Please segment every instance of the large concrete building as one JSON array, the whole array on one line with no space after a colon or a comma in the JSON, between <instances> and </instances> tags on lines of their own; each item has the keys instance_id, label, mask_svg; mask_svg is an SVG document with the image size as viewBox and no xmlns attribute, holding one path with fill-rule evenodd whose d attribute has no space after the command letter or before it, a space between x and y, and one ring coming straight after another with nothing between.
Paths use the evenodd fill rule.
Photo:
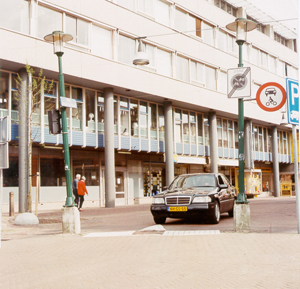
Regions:
<instances>
[{"instance_id":1,"label":"large concrete building","mask_svg":"<svg viewBox=\"0 0 300 289\"><path fill-rule=\"evenodd\" d=\"M48 109L59 108L58 73L58 63L51 44L45 42L44 36L55 31L63 31L72 35L74 40L64 45L63 65L66 97L76 100L77 108L68 108L67 113L72 179L78 173L85 176L90 200L105 206L108 196L114 205L150 203L150 197L171 181L174 176L184 173L207 172L216 169L225 174L236 186L238 171L238 99L227 97L227 70L238 66L238 46L235 41L235 34L225 28L227 24L235 21L236 17L244 16L258 23L256 30L248 33L246 42L243 46L243 62L245 67L251 67L251 98L255 98L256 93L260 86L268 82L276 82L285 87L285 77L298 78L298 56L294 32L246 1L196 0L84 0L48 0L11 0L0 2L0 35L2 42L0 49L0 117L11 116L11 140L9 148L9 168L3 170L4 203L8 203L8 195L12 190L16 196L26 197L29 175L33 175L32 184L36 188L36 173L40 172L40 202L64 202L66 195L63 147L61 135L49 135ZM246 193L254 195L265 194L281 195L280 181L293 182L292 146L291 127L280 125L285 108L274 112L263 111L255 101L245 101L245 175ZM17 76L28 86L37 77L41 68L48 82L54 81L50 91L41 89L33 99L35 103L30 107L32 113L30 124L22 117L23 105L33 97L24 90L26 100L21 101L14 96L20 94ZM149 65L134 65L133 60L138 47L139 36L150 61ZM32 128L33 149L32 154L32 172L28 171L27 161L28 125ZM36 72L31 78L24 69L27 63ZM112 179L114 183L109 192L105 192L106 183Z\"/></svg>"}]
</instances>

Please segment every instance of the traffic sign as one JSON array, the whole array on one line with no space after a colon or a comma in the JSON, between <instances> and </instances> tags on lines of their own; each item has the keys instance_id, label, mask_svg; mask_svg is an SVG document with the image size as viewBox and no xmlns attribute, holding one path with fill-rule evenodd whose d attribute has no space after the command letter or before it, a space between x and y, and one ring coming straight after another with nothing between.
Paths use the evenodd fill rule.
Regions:
<instances>
[{"instance_id":1,"label":"traffic sign","mask_svg":"<svg viewBox=\"0 0 300 289\"><path fill-rule=\"evenodd\" d=\"M276 111L283 107L286 101L286 92L284 88L279 84L274 82L270 82L263 84L258 90L256 96L256 101L260 108L266 111L271 112Z\"/></svg>"},{"instance_id":2,"label":"traffic sign","mask_svg":"<svg viewBox=\"0 0 300 289\"><path fill-rule=\"evenodd\" d=\"M299 125L299 84L297 80L292 80L294 79L287 78L286 81L287 105L287 109L288 121L289 124Z\"/></svg>"},{"instance_id":3,"label":"traffic sign","mask_svg":"<svg viewBox=\"0 0 300 289\"><path fill-rule=\"evenodd\" d=\"M227 94L228 98L243 98L250 97L251 95L251 68L249 67L242 67L238 68L228 69L227 74Z\"/></svg>"}]
</instances>

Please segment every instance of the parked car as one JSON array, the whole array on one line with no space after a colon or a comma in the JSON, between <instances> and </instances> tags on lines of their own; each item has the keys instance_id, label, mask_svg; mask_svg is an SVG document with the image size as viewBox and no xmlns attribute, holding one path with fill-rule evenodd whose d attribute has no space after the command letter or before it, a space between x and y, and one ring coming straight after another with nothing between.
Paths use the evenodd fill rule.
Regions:
<instances>
[{"instance_id":1,"label":"parked car","mask_svg":"<svg viewBox=\"0 0 300 289\"><path fill-rule=\"evenodd\" d=\"M216 224L220 222L220 214L228 212L229 216L233 217L234 204L237 194L237 189L231 185L225 175L218 173L200 173L196 174L186 174L176 177L169 187L161 193L154 196L152 200L151 211L155 224L164 224L167 218L198 218L200 222L204 215L208 216L211 223Z\"/></svg>"}]
</instances>

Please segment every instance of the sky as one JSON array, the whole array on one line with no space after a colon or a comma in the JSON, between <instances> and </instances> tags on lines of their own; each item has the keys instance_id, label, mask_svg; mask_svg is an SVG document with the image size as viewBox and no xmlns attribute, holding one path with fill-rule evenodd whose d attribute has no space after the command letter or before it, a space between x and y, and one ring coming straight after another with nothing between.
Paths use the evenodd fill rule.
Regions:
<instances>
[{"instance_id":1,"label":"sky","mask_svg":"<svg viewBox=\"0 0 300 289\"><path fill-rule=\"evenodd\" d=\"M298 1L300 2L300 0L253 0L249 0L249 2L264 11L271 16L272 16L277 20L290 19L299 17L298 16ZM290 21L286 21L280 22L283 24L289 27L289 28L293 28L297 29L297 20L288 20Z\"/></svg>"}]
</instances>

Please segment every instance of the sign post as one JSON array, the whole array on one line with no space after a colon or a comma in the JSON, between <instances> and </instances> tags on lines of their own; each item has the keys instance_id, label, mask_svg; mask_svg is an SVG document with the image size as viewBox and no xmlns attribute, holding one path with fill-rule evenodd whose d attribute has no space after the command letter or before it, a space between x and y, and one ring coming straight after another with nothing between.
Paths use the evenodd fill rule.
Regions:
<instances>
[{"instance_id":1,"label":"sign post","mask_svg":"<svg viewBox=\"0 0 300 289\"><path fill-rule=\"evenodd\" d=\"M293 125L292 126L293 147L294 153L294 172L296 200L297 214L298 233L300 234L300 207L299 184L298 177L299 179L298 166L298 156L297 141L297 137L296 126L299 125L299 85L298 81L288 78L286 80L287 102L287 107L288 123Z\"/></svg>"}]
</instances>

